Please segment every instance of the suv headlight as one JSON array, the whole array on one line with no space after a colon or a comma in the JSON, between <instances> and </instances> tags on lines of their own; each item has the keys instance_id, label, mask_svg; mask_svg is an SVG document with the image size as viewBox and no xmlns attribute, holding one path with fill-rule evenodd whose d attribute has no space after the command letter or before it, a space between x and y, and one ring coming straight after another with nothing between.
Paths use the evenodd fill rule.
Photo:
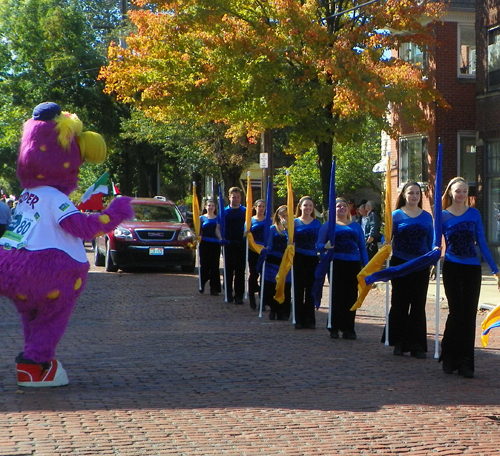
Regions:
<instances>
[{"instance_id":1,"label":"suv headlight","mask_svg":"<svg viewBox=\"0 0 500 456\"><path fill-rule=\"evenodd\" d=\"M191 230L187 229L182 229L179 234L178 240L183 241L189 238L192 238L193 236Z\"/></svg>"},{"instance_id":2,"label":"suv headlight","mask_svg":"<svg viewBox=\"0 0 500 456\"><path fill-rule=\"evenodd\" d=\"M131 232L127 229L118 227L114 231L114 237L117 238L127 240L133 240L133 237Z\"/></svg>"}]
</instances>

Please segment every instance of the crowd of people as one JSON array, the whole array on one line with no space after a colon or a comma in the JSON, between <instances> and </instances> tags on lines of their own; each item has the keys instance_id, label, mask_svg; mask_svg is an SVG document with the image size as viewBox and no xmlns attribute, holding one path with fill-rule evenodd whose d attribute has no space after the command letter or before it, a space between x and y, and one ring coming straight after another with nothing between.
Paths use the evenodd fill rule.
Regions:
<instances>
[{"instance_id":1,"label":"crowd of people","mask_svg":"<svg viewBox=\"0 0 500 456\"><path fill-rule=\"evenodd\" d=\"M233 186L228 193L229 203L224 209L225 235L222 239L215 201L207 200L200 221L200 293L204 293L206 283L210 284L210 294L219 295L222 289L219 267L221 248L224 256L223 284L226 302L244 304L246 262L248 258L248 298L251 309L257 309L256 295L260 296L262 309L269 308L269 320L290 320L292 296L296 329L316 329L313 289L316 269L322 255L333 248L333 265L329 282L332 287L328 328L331 339L356 339L355 321L356 313L350 310L358 298L358 273L376 253L381 240L380 225L373 201L363 201L358 207L353 200L338 197L335 202L335 222L334 239L330 239L328 223L322 225L315 215L315 205L311 197L303 196L298 202L295 214L288 214L287 206L280 206L275 212L268 236L265 240L265 202L258 199L251 210L241 205L242 190ZM467 378L474 377L474 353L476 314L481 282L481 265L476 246L498 280L498 269L488 249L479 212L468 205L468 184L463 178L457 177L450 181L442 197L442 219L443 247L434 247L440 250L443 263L443 282L449 306L449 312L443 337L440 361L445 374L456 372ZM395 356L404 356L406 352L418 359L426 359L427 335L425 305L431 272L428 266L392 279L391 309L388 318L388 340ZM401 191L392 214L392 238L384 241L393 243L390 266L397 267L424 255L433 248L434 224L431 214L422 209L422 190L418 182L408 182ZM294 231L293 241L294 249L293 266L285 278L284 301L276 299L276 279L282 259L289 244L288 231L289 223L293 223ZM261 253L247 248L246 235L251 234ZM246 210L254 211L250 226L246 226ZM385 328L381 342L386 340Z\"/></svg>"}]
</instances>

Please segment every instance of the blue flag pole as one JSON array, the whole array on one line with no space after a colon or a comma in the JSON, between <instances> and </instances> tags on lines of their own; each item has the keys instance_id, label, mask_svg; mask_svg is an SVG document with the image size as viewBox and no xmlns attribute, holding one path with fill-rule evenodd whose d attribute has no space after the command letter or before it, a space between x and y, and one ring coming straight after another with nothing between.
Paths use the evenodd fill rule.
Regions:
<instances>
[{"instance_id":1,"label":"blue flag pole","mask_svg":"<svg viewBox=\"0 0 500 456\"><path fill-rule=\"evenodd\" d=\"M443 145L440 137L439 142L437 155L434 197L434 234L433 247L441 254L441 250L437 250L437 249L441 247L442 239L442 201L441 197L442 191L442 163ZM434 358L439 360L439 321L440 283L440 262L438 258L436 266L436 280L435 327L435 351Z\"/></svg>"}]
</instances>

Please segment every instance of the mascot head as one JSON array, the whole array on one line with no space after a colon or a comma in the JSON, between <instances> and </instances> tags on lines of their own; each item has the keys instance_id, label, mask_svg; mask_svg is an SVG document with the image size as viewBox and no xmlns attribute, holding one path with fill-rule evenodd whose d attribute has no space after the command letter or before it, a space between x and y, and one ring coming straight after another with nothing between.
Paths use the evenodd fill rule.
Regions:
<instances>
[{"instance_id":1,"label":"mascot head","mask_svg":"<svg viewBox=\"0 0 500 456\"><path fill-rule=\"evenodd\" d=\"M99 134L91 132L82 132L83 124L76 115L61 111L60 107L56 103L47 102L39 105L34 109L32 119L28 120L24 125L17 167L17 174L23 187L30 188L41 186L51 186L56 188L67 195L77 188L79 168L86 161L92 163L103 163L106 157L106 148L104 140Z\"/></svg>"}]
</instances>

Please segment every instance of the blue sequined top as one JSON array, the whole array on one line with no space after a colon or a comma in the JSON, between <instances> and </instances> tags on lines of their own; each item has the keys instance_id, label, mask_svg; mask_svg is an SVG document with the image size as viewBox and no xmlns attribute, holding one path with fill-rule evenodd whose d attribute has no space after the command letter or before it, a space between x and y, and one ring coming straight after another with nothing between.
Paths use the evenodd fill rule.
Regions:
<instances>
[{"instance_id":1,"label":"blue sequined top","mask_svg":"<svg viewBox=\"0 0 500 456\"><path fill-rule=\"evenodd\" d=\"M212 218L214 219L209 219L205 214L200 217L200 234L203 242L203 238L213 238L218 240L216 234L216 229L218 222L218 217Z\"/></svg>"},{"instance_id":2,"label":"blue sequined top","mask_svg":"<svg viewBox=\"0 0 500 456\"><path fill-rule=\"evenodd\" d=\"M295 251L301 254L311 256L317 256L317 249L316 245L318 240L319 231L321 227L321 222L314 218L309 224L304 224L300 219L296 218L294 221L294 237Z\"/></svg>"},{"instance_id":3,"label":"blue sequined top","mask_svg":"<svg viewBox=\"0 0 500 456\"><path fill-rule=\"evenodd\" d=\"M283 235L278 232L275 225L270 226L270 232L267 245L268 251L267 260L265 270L265 280L267 281L274 282L279 269L279 260L282 258L288 244L288 240L287 231L284 231ZM284 282L289 283L291 279L291 273L289 272Z\"/></svg>"},{"instance_id":4,"label":"blue sequined top","mask_svg":"<svg viewBox=\"0 0 500 456\"><path fill-rule=\"evenodd\" d=\"M476 248L477 244L483 257L487 262L494 274L498 273L498 269L487 246L480 214L477 209L469 207L463 215L456 216L445 210L442 213L442 222L443 232L446 242L446 247L445 260L461 264L476 265L480 265L478 254Z\"/></svg>"},{"instance_id":5,"label":"blue sequined top","mask_svg":"<svg viewBox=\"0 0 500 456\"><path fill-rule=\"evenodd\" d=\"M360 261L364 267L367 264L368 260L363 230L359 223L353 222L348 225L336 224L335 231L334 254L332 258L345 261ZM328 232L328 223L326 223L321 226L317 247L321 254L326 243L329 239Z\"/></svg>"},{"instance_id":6,"label":"blue sequined top","mask_svg":"<svg viewBox=\"0 0 500 456\"><path fill-rule=\"evenodd\" d=\"M264 245L265 243L264 237L265 223L265 219L261 221L256 220L253 216L251 219L251 225L250 232L252 233L255 243L259 245ZM247 228L245 222L245 232Z\"/></svg>"},{"instance_id":7,"label":"blue sequined top","mask_svg":"<svg viewBox=\"0 0 500 456\"><path fill-rule=\"evenodd\" d=\"M405 213L402 209L397 209L392 213L393 223L393 235L392 242L393 256L408 261L424 255L432 249L433 237L433 221L432 217L428 212L424 211L416 217L411 217Z\"/></svg>"}]
</instances>

